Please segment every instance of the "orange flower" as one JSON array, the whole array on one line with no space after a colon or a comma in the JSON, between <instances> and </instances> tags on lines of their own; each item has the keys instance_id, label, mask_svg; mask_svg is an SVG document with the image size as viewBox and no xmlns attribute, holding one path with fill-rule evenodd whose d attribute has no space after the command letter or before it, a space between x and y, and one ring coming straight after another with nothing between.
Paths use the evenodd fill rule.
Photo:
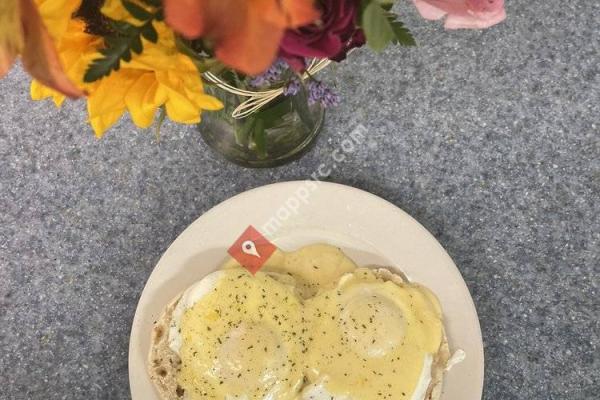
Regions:
<instances>
[{"instance_id":1,"label":"orange flower","mask_svg":"<svg viewBox=\"0 0 600 400\"><path fill-rule=\"evenodd\" d=\"M254 75L261 73L273 62L285 29L294 28L314 22L320 15L313 5L313 0L164 0L166 21L172 28L188 38L202 37L213 41L217 58L227 65L247 74Z\"/></svg>"},{"instance_id":2,"label":"orange flower","mask_svg":"<svg viewBox=\"0 0 600 400\"><path fill-rule=\"evenodd\" d=\"M54 45L53 39L44 25L37 8L32 0L0 0L0 77L4 76L12 65L16 57L20 55L24 68L36 79L46 85L72 98L81 97L85 94L69 80L64 71Z\"/></svg>"}]
</instances>

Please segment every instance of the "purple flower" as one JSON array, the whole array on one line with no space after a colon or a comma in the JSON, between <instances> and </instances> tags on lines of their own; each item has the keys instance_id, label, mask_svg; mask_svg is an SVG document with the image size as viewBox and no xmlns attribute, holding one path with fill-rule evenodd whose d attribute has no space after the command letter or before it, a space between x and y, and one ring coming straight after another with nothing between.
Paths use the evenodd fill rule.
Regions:
<instances>
[{"instance_id":1,"label":"purple flower","mask_svg":"<svg viewBox=\"0 0 600 400\"><path fill-rule=\"evenodd\" d=\"M320 103L324 107L328 107L337 106L340 101L340 97L322 82L314 79L309 79L307 83L308 100L310 104ZM290 67L284 60L278 59L273 63L269 69L262 74L251 78L249 82L251 86L258 88L259 87L270 86L281 82L284 78L284 74ZM299 76L293 75L283 87L283 96L292 96L297 95L303 84Z\"/></svg>"},{"instance_id":2,"label":"purple flower","mask_svg":"<svg viewBox=\"0 0 600 400\"><path fill-rule=\"evenodd\" d=\"M289 69L289 65L285 61L281 59L277 59L265 72L252 78L249 82L251 86L255 87L268 86L276 82L281 79L283 72Z\"/></svg>"},{"instance_id":3,"label":"purple flower","mask_svg":"<svg viewBox=\"0 0 600 400\"><path fill-rule=\"evenodd\" d=\"M297 77L293 77L283 89L283 94L286 96L291 96L295 95L300 91L301 85L300 79Z\"/></svg>"},{"instance_id":4,"label":"purple flower","mask_svg":"<svg viewBox=\"0 0 600 400\"><path fill-rule=\"evenodd\" d=\"M310 104L320 103L325 108L339 105L340 101L339 95L335 93L321 81L311 80L307 84L308 92L308 100Z\"/></svg>"}]
</instances>

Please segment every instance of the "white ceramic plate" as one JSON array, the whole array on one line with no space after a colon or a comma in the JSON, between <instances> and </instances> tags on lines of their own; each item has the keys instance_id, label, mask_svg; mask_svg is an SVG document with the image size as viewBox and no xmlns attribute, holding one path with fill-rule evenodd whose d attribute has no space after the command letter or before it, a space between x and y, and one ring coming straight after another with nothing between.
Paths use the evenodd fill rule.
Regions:
<instances>
[{"instance_id":1,"label":"white ceramic plate","mask_svg":"<svg viewBox=\"0 0 600 400\"><path fill-rule=\"evenodd\" d=\"M149 278L141 296L132 325L129 350L129 369L130 387L133 400L159 400L146 371L152 325L168 302L190 285L218 267L226 257L228 248L248 226L252 225L264 233L277 229L266 236L284 250L293 250L306 244L322 242L339 246L360 265L377 264L399 268L412 280L423 284L433 290L441 301L451 350L462 349L466 352L466 359L451 369L444 383L443 400L481 400L483 385L484 358L479 322L471 296L458 270L446 252L427 230L407 214L392 204L370 193L339 184L299 181L274 184L248 191L227 200L211 209L195 221L175 240L162 257ZM279 222L266 226L274 217Z\"/></svg>"}]
</instances>

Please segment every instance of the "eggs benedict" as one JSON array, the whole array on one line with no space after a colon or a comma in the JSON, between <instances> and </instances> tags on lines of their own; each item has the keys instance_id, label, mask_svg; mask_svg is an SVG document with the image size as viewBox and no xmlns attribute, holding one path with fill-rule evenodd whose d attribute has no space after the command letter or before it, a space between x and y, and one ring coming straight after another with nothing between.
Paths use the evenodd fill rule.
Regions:
<instances>
[{"instance_id":1,"label":"eggs benedict","mask_svg":"<svg viewBox=\"0 0 600 400\"><path fill-rule=\"evenodd\" d=\"M385 269L379 268L359 268L337 247L319 244L305 247L290 253L277 250L257 274L252 275L230 258L220 270L208 275L190 287L169 305L153 330L149 366L150 375L162 400L226 399L231 400L363 400L380 399L439 400L443 375L449 356L440 303L429 290Z\"/></svg>"}]
</instances>

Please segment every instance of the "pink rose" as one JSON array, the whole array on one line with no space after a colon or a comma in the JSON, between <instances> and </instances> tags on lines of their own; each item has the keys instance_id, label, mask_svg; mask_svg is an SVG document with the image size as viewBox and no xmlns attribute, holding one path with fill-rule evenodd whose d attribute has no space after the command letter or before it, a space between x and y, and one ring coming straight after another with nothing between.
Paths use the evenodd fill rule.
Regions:
<instances>
[{"instance_id":1,"label":"pink rose","mask_svg":"<svg viewBox=\"0 0 600 400\"><path fill-rule=\"evenodd\" d=\"M437 20L447 16L445 23L445 28L450 29L484 29L501 22L506 18L506 13L504 7L504 0L413 0L414 3L422 17L431 20Z\"/></svg>"}]
</instances>

